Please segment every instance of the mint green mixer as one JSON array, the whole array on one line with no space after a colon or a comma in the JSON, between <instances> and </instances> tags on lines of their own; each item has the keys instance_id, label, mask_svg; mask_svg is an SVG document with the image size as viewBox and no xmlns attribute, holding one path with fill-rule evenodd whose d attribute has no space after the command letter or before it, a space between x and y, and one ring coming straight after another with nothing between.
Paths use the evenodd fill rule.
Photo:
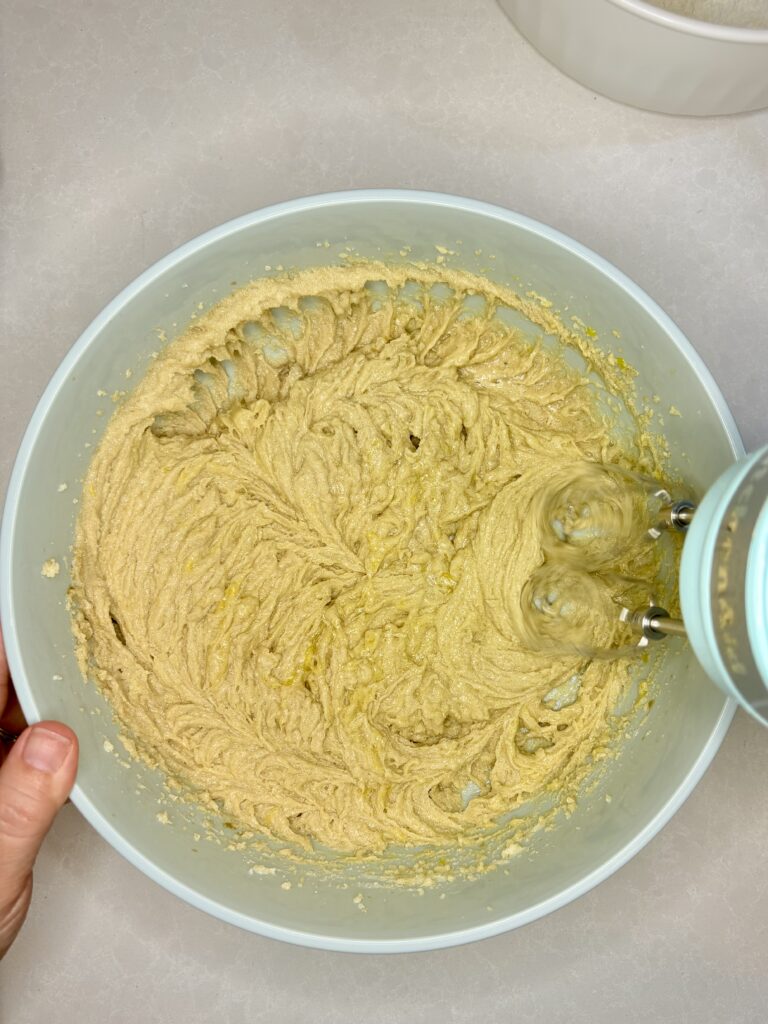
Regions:
<instances>
[{"instance_id":1,"label":"mint green mixer","mask_svg":"<svg viewBox=\"0 0 768 1024\"><path fill-rule=\"evenodd\" d=\"M693 651L710 678L761 722L768 725L768 445L727 469L708 490L698 507L678 510L679 527L686 531L681 561L679 587L682 621L669 619L657 609L646 609L635 622L644 636L653 639L669 633L686 633Z\"/></svg>"}]
</instances>

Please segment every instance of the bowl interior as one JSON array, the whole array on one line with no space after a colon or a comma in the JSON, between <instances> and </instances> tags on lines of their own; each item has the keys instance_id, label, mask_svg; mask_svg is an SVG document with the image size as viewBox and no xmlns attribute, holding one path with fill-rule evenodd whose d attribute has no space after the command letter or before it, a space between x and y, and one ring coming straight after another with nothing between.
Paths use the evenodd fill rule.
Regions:
<instances>
[{"instance_id":1,"label":"bowl interior","mask_svg":"<svg viewBox=\"0 0 768 1024\"><path fill-rule=\"evenodd\" d=\"M613 268L550 229L483 204L427 194L355 193L293 202L234 221L187 245L156 265L122 293L85 333L60 368L41 401L23 443L9 491L3 534L3 621L14 678L28 718L60 718L77 730L83 751L74 802L107 839L148 874L194 904L236 924L267 934L313 945L362 950L430 948L491 934L530 920L578 895L624 862L668 819L709 763L731 718L732 707L707 679L686 646L671 642L664 659L663 684L643 727L629 740L599 789L583 799L574 814L499 871L438 891L363 890L365 913L353 899L362 889L310 881L283 889L280 875L249 874L246 854L196 839L194 825L185 825L171 805L167 824L157 820L160 779L125 758L105 703L92 685L83 682L73 656L66 596L77 502L88 458L113 407L109 395L133 387L164 335L170 338L203 308L269 267L302 267L337 262L346 245L365 256L400 259L400 249L410 245L409 259L435 259L437 244L457 253L450 262L545 296L598 331L598 343L615 351L640 370L641 393L665 411L672 405L682 414L664 417L675 468L701 493L734 458L741 446L723 400L696 356L665 316ZM41 562L55 556L63 569L54 580L41 576Z\"/></svg>"}]
</instances>

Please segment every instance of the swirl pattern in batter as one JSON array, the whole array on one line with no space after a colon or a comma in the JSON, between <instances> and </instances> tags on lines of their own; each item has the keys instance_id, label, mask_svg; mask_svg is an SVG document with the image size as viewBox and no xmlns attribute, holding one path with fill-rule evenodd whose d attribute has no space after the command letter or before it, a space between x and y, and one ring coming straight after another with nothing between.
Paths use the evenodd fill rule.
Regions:
<instances>
[{"instance_id":1,"label":"swirl pattern in batter","mask_svg":"<svg viewBox=\"0 0 768 1024\"><path fill-rule=\"evenodd\" d=\"M393 844L439 844L480 833L523 802L561 784L586 763L627 680L626 665L531 649L523 620L524 588L546 557L530 509L547 480L577 460L609 461L631 466L643 457L641 434L619 444L595 395L606 387L606 367L544 309L478 277L441 268L368 265L312 269L254 283L227 298L167 347L113 417L89 468L78 526L71 605L81 664L108 695L123 731L138 755L243 828L344 852L373 853ZM503 321L510 309L524 312L557 341L535 341ZM617 569L630 575L642 553L627 550ZM587 370L570 367L563 354L569 347L587 359Z\"/></svg>"}]
</instances>

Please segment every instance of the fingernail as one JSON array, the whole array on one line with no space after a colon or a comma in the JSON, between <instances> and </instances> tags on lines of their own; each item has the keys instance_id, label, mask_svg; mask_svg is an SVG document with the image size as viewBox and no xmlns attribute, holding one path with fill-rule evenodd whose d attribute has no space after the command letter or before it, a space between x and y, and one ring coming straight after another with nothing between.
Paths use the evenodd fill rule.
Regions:
<instances>
[{"instance_id":1,"label":"fingernail","mask_svg":"<svg viewBox=\"0 0 768 1024\"><path fill-rule=\"evenodd\" d=\"M71 748L72 744L70 739L60 734L41 727L33 727L28 735L22 750L22 758L30 766L35 769L53 774L62 766Z\"/></svg>"}]
</instances>

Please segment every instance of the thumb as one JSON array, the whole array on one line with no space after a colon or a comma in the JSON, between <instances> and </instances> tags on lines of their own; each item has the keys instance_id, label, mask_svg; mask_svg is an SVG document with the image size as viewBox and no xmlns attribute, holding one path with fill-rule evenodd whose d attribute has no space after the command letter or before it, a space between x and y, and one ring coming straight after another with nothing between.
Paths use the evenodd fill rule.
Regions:
<instances>
[{"instance_id":1,"label":"thumb","mask_svg":"<svg viewBox=\"0 0 768 1024\"><path fill-rule=\"evenodd\" d=\"M64 803L74 782L77 765L77 740L71 729L61 723L46 721L26 729L15 743L0 770L0 958L7 951L26 915L31 894L32 868L41 844L57 812Z\"/></svg>"}]
</instances>

